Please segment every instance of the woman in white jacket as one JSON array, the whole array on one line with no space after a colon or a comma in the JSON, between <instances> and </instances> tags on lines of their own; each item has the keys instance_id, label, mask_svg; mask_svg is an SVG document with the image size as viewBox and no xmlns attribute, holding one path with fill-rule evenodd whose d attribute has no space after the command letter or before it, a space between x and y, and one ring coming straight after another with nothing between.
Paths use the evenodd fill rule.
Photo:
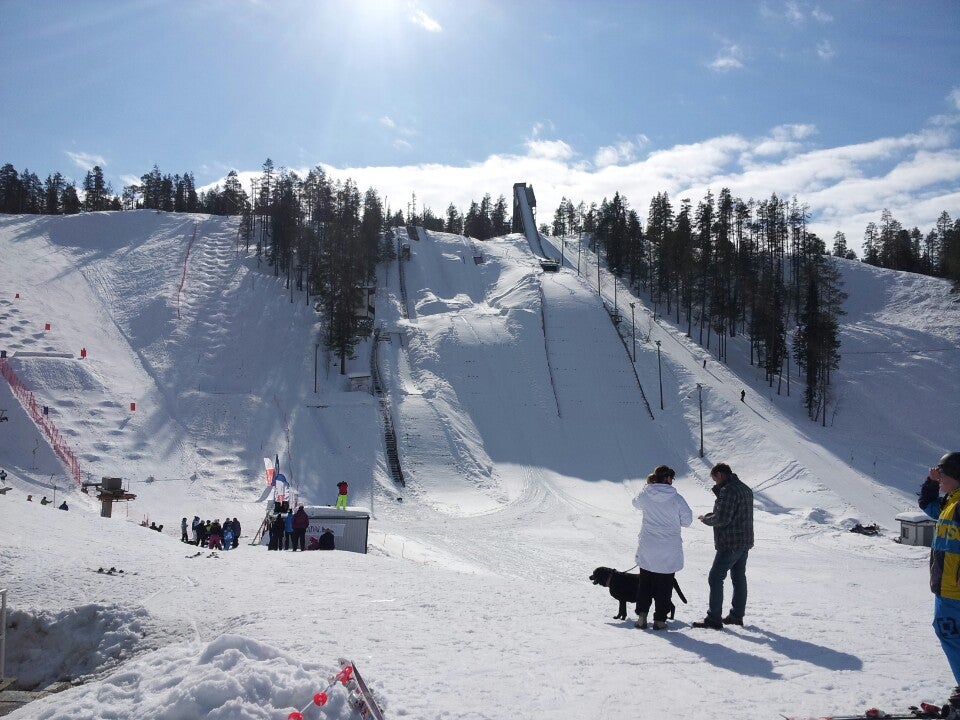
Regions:
<instances>
[{"instance_id":1,"label":"woman in white jacket","mask_svg":"<svg viewBox=\"0 0 960 720\"><path fill-rule=\"evenodd\" d=\"M636 561L640 571L637 607L639 614L636 626L645 630L651 601L655 603L653 629L658 630L666 629L675 575L684 565L681 532L681 527L690 527L693 517L691 509L685 500L672 486L675 471L661 464L647 479L647 484L633 501L633 505L643 513L641 529L639 534Z\"/></svg>"}]
</instances>

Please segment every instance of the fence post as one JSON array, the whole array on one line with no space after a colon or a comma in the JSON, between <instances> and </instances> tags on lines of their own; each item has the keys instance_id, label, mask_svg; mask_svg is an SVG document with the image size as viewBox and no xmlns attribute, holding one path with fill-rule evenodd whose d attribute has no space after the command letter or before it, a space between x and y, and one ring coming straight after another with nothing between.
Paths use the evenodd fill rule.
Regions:
<instances>
[{"instance_id":1,"label":"fence post","mask_svg":"<svg viewBox=\"0 0 960 720\"><path fill-rule=\"evenodd\" d=\"M6 622L6 607L7 589L0 589L0 685L5 677L5 644Z\"/></svg>"}]
</instances>

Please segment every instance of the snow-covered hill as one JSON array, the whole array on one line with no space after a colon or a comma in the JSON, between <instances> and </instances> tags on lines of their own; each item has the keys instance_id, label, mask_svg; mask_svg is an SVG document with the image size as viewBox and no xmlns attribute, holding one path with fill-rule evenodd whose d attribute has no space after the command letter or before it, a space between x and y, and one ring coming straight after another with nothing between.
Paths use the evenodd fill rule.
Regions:
<instances>
[{"instance_id":1,"label":"snow-covered hill","mask_svg":"<svg viewBox=\"0 0 960 720\"><path fill-rule=\"evenodd\" d=\"M766 386L750 361L745 338L731 338L726 367L645 304L601 273L603 294L624 316L622 343L597 298L596 261L590 256L557 274L543 274L521 235L479 243L440 233L424 233L404 267L409 318L403 317L397 262L380 267L376 302L380 361L407 485L396 487L386 469L378 399L349 389L337 362L317 348L319 327L306 297L237 244L237 219L131 211L66 217L0 216L0 349L73 449L86 477L122 476L138 498L102 520L91 498L80 493L4 382L0 402L11 421L0 425L0 462L13 489L0 498L0 586L9 588L8 673L37 684L82 675L88 682L19 711L15 717L282 718L308 701L341 656L354 658L393 718L666 717L676 711L750 718L940 701L952 680L929 624L932 600L925 584L925 549L896 545L896 513L914 507L914 490L941 453L958 445L960 311L944 281L839 261L848 293L836 406L824 428L805 418L796 377L789 396ZM630 568L640 519L629 502L655 464L675 466L678 488L698 514L712 507L707 469L717 461L728 462L756 492L758 543L751 557L747 627L720 634L689 627L705 610L713 535L698 523L684 533L687 567L677 576L688 598L668 633L645 633L611 618L616 602L586 579L596 565ZM263 457L276 455L301 500L332 505L341 478L351 483L351 503L371 508L370 553L273 554L247 544L218 558L197 557L178 541L180 517L239 517L250 537L264 513ZM24 502L54 493L70 502L69 514ZM873 539L846 531L856 522L881 524L885 536ZM370 342L361 345L348 371L370 369ZM630 301L636 303L636 363L631 362ZM343 697L335 697L324 717L349 717ZM138 527L146 517L166 525L162 535ZM704 458L699 456L702 399Z\"/></svg>"}]
</instances>

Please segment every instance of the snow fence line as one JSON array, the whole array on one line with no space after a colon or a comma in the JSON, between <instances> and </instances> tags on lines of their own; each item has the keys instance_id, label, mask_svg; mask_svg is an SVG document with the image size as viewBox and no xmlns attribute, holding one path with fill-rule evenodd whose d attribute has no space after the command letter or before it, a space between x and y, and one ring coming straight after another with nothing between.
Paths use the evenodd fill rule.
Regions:
<instances>
[{"instance_id":1,"label":"snow fence line","mask_svg":"<svg viewBox=\"0 0 960 720\"><path fill-rule=\"evenodd\" d=\"M14 395L29 414L34 423L42 430L52 448L78 486L82 486L82 473L78 459L66 442L54 424L43 412L33 393L24 386L6 359L0 358L0 373L9 384Z\"/></svg>"}]
</instances>

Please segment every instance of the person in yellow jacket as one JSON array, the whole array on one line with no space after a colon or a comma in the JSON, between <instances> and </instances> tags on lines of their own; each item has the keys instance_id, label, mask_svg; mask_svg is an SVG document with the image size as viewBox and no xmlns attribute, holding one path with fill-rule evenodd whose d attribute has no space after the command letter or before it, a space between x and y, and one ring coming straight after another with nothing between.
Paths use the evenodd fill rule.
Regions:
<instances>
[{"instance_id":1,"label":"person in yellow jacket","mask_svg":"<svg viewBox=\"0 0 960 720\"><path fill-rule=\"evenodd\" d=\"M919 505L925 514L937 521L930 557L930 587L935 596L934 628L950 666L957 684L949 699L952 712L948 717L960 717L960 451L944 454L936 466L931 468L920 492Z\"/></svg>"}]
</instances>

